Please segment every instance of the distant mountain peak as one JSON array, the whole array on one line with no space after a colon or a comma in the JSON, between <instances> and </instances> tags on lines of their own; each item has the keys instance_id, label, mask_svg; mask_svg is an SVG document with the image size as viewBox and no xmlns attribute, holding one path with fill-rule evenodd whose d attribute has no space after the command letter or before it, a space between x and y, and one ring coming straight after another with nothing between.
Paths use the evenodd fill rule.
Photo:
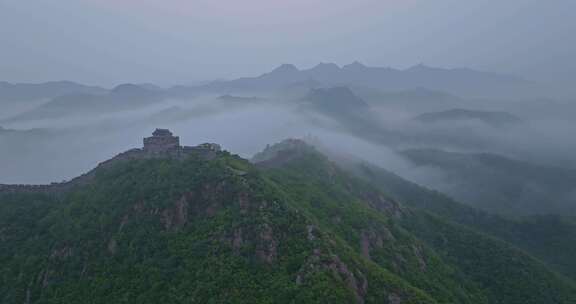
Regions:
<instances>
[{"instance_id":1,"label":"distant mountain peak","mask_svg":"<svg viewBox=\"0 0 576 304\"><path fill-rule=\"evenodd\" d=\"M283 64L281 65L273 70L272 70L271 74L285 73L289 73L298 72L300 71L295 65L291 64Z\"/></svg>"},{"instance_id":2,"label":"distant mountain peak","mask_svg":"<svg viewBox=\"0 0 576 304\"><path fill-rule=\"evenodd\" d=\"M309 93L305 99L311 102L317 106L327 107L334 111L337 108L342 108L359 107L364 108L368 106L368 104L354 93L351 89L345 86L337 86L339 87L326 88L322 88L312 89Z\"/></svg>"},{"instance_id":3,"label":"distant mountain peak","mask_svg":"<svg viewBox=\"0 0 576 304\"><path fill-rule=\"evenodd\" d=\"M367 68L367 66L358 61L355 61L347 65L343 66L343 69L363 69Z\"/></svg>"},{"instance_id":4,"label":"distant mountain peak","mask_svg":"<svg viewBox=\"0 0 576 304\"><path fill-rule=\"evenodd\" d=\"M111 93L115 94L124 95L130 95L146 93L148 92L148 90L140 86L133 84L128 83L126 84L121 84L112 89Z\"/></svg>"},{"instance_id":5,"label":"distant mountain peak","mask_svg":"<svg viewBox=\"0 0 576 304\"><path fill-rule=\"evenodd\" d=\"M271 145L267 145L264 150L255 154L252 159L252 162L257 163L263 167L273 167L282 165L290 161L295 158L305 155L311 155L322 158L320 154L314 146L308 143L305 139L294 138L290 138Z\"/></svg>"},{"instance_id":6,"label":"distant mountain peak","mask_svg":"<svg viewBox=\"0 0 576 304\"><path fill-rule=\"evenodd\" d=\"M340 70L340 66L334 63L319 63L314 67L310 70L321 70L325 71L336 70Z\"/></svg>"},{"instance_id":7,"label":"distant mountain peak","mask_svg":"<svg viewBox=\"0 0 576 304\"><path fill-rule=\"evenodd\" d=\"M17 101L50 100L50 99L65 95L74 94L104 94L108 92L108 90L98 87L85 85L69 81L49 81L51 82L37 83L18 83L0 82L0 100Z\"/></svg>"},{"instance_id":8,"label":"distant mountain peak","mask_svg":"<svg viewBox=\"0 0 576 304\"><path fill-rule=\"evenodd\" d=\"M139 86L134 84L128 83L123 83L125 84L120 84L113 88L112 91L113 92L121 91L131 89L141 88Z\"/></svg>"},{"instance_id":9,"label":"distant mountain peak","mask_svg":"<svg viewBox=\"0 0 576 304\"><path fill-rule=\"evenodd\" d=\"M406 71L413 72L429 71L436 70L443 70L440 68L433 67L423 64L425 63L420 63L406 69Z\"/></svg>"},{"instance_id":10,"label":"distant mountain peak","mask_svg":"<svg viewBox=\"0 0 576 304\"><path fill-rule=\"evenodd\" d=\"M255 77L245 77L233 80L210 84L198 89L217 93L234 92L253 92L260 89L265 91L282 89L295 83L301 83L309 79L313 79L327 86L345 85L359 87L377 88L381 90L394 91L417 87L424 87L437 91L445 91L459 96L480 98L532 96L539 89L532 84L514 76L473 70L436 67L429 66L422 63L406 69L396 69L388 67L371 67L356 61L343 67L333 63L321 63L306 69L299 69L291 64L284 64L271 71Z\"/></svg>"}]
</instances>

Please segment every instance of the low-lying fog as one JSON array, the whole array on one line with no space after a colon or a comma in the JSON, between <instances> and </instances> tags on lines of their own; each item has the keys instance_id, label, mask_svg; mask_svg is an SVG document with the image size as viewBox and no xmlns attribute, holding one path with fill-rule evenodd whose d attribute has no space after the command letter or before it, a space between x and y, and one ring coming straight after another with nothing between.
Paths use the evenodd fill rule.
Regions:
<instances>
[{"instance_id":1,"label":"low-lying fog","mask_svg":"<svg viewBox=\"0 0 576 304\"><path fill-rule=\"evenodd\" d=\"M300 97L222 98L217 95L207 95L201 97L165 100L125 109L92 113L67 113L58 117L42 119L6 119L41 106L43 102L30 102L20 106L7 107L2 113L0 135L0 184L47 183L68 180L92 169L99 163L129 149L142 146L142 138L149 136L155 128L168 128L181 138L181 144L191 146L206 142L218 143L231 152L248 159L268 145L290 138L316 138L324 150L368 161L415 182L459 196L463 189L457 188L447 175L462 156L450 154L450 163L420 163L406 157L405 149L436 149L467 154L485 152L548 167L576 168L576 142L572 139L576 131L576 122L552 112L573 113L574 108L567 106L542 111L541 101L507 102L486 101L474 108L472 100L420 107L365 98L367 106L343 105L326 108L316 101ZM459 108L476 109L489 112L446 111ZM470 119L450 115L481 115Z\"/></svg>"},{"instance_id":2,"label":"low-lying fog","mask_svg":"<svg viewBox=\"0 0 576 304\"><path fill-rule=\"evenodd\" d=\"M298 114L287 106L279 104L273 105L262 104L245 106L219 104L215 97L205 97L184 101L165 101L160 104L134 110L93 116L71 117L50 120L14 122L3 125L6 130L0 135L0 183L46 183L67 180L89 170L101 162L126 150L142 146L142 138L150 135L155 128L170 128L175 135L180 136L182 145L195 145L206 142L214 142L222 144L227 150L248 158L265 147L269 143L273 143L289 137L303 137L309 134L318 134L321 129L315 126L319 122Z\"/></svg>"}]
</instances>

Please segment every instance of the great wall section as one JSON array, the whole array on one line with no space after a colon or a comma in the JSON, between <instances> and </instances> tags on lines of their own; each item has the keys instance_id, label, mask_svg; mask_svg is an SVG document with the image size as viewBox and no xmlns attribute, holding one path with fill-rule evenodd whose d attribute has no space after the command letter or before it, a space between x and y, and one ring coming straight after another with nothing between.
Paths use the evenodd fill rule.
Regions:
<instances>
[{"instance_id":1,"label":"great wall section","mask_svg":"<svg viewBox=\"0 0 576 304\"><path fill-rule=\"evenodd\" d=\"M65 182L40 185L14 184L0 184L0 193L38 193L55 194L67 191L73 187L87 183L94 178L96 169L101 168L105 168L119 162L143 159L166 158L182 160L193 154L208 160L216 157L221 150L220 145L212 143L207 143L196 146L180 146L179 137L175 136L167 129L156 129L151 136L143 139L143 148L135 148L119 154L116 156L97 165L96 168L84 174Z\"/></svg>"}]
</instances>

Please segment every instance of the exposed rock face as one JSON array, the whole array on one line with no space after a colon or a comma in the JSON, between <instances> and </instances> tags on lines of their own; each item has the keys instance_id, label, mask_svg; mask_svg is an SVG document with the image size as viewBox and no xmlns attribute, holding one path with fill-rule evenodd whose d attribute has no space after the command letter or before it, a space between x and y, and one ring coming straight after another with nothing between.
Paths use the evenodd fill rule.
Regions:
<instances>
[{"instance_id":1,"label":"exposed rock face","mask_svg":"<svg viewBox=\"0 0 576 304\"><path fill-rule=\"evenodd\" d=\"M329 264L328 267L333 271L335 275L340 276L346 283L349 288L354 291L356 302L360 304L363 304L367 289L367 281L363 274L358 273L358 277L352 272L346 264L342 262L338 256L334 255L332 260Z\"/></svg>"},{"instance_id":2,"label":"exposed rock face","mask_svg":"<svg viewBox=\"0 0 576 304\"><path fill-rule=\"evenodd\" d=\"M118 245L116 240L115 239L111 239L108 244L107 248L108 252L112 255L115 255L117 251L117 247Z\"/></svg>"},{"instance_id":3,"label":"exposed rock face","mask_svg":"<svg viewBox=\"0 0 576 304\"><path fill-rule=\"evenodd\" d=\"M391 304L400 304L402 303L402 299L396 294L390 294L388 297L388 302Z\"/></svg>"},{"instance_id":4,"label":"exposed rock face","mask_svg":"<svg viewBox=\"0 0 576 304\"><path fill-rule=\"evenodd\" d=\"M259 247L256 251L256 255L262 260L269 264L271 264L276 260L277 256L277 246L278 246L277 242L274 238L274 234L272 229L269 224L264 224L261 231L260 236L260 242Z\"/></svg>"},{"instance_id":5,"label":"exposed rock face","mask_svg":"<svg viewBox=\"0 0 576 304\"><path fill-rule=\"evenodd\" d=\"M397 202L389 199L376 192L367 192L360 195L373 207L379 210L387 212L388 214L397 218L401 218L403 216L404 212L401 205Z\"/></svg>"},{"instance_id":6,"label":"exposed rock face","mask_svg":"<svg viewBox=\"0 0 576 304\"><path fill-rule=\"evenodd\" d=\"M187 223L188 219L188 211L189 201L191 194L189 194L184 196L174 204L172 208L164 210L162 214L161 220L167 231L172 229L177 230L183 227Z\"/></svg>"},{"instance_id":7,"label":"exposed rock face","mask_svg":"<svg viewBox=\"0 0 576 304\"><path fill-rule=\"evenodd\" d=\"M308 225L307 228L307 238L309 241L313 241L316 240L315 232L316 228L314 225Z\"/></svg>"},{"instance_id":8,"label":"exposed rock face","mask_svg":"<svg viewBox=\"0 0 576 304\"><path fill-rule=\"evenodd\" d=\"M383 227L381 231L375 232L377 231L371 230L363 231L361 235L360 243L362 255L367 258L371 260L371 251L377 249L382 249L384 246L384 240L393 242L394 238L390 231Z\"/></svg>"},{"instance_id":9,"label":"exposed rock face","mask_svg":"<svg viewBox=\"0 0 576 304\"><path fill-rule=\"evenodd\" d=\"M235 253L238 254L238 253L243 245L244 245L244 242L242 228L237 228L234 232L233 238L232 241L232 246Z\"/></svg>"},{"instance_id":10,"label":"exposed rock face","mask_svg":"<svg viewBox=\"0 0 576 304\"><path fill-rule=\"evenodd\" d=\"M59 249L57 249L53 250L50 256L50 259L53 260L58 259L63 260L68 258L72 256L73 254L72 248L67 246L64 247Z\"/></svg>"},{"instance_id":11,"label":"exposed rock face","mask_svg":"<svg viewBox=\"0 0 576 304\"><path fill-rule=\"evenodd\" d=\"M41 280L42 284L41 282L42 289L47 288L50 283L50 277L53 271L49 270L51 269L47 269L42 273Z\"/></svg>"},{"instance_id":12,"label":"exposed rock face","mask_svg":"<svg viewBox=\"0 0 576 304\"><path fill-rule=\"evenodd\" d=\"M310 273L313 273L322 269L330 270L333 276L343 281L348 289L354 293L355 303L361 304L365 303L365 298L368 288L368 281L365 275L357 269L354 269L342 261L338 255L334 254L327 254L323 252L323 250L316 248L299 271L296 277L296 283L300 285L304 283Z\"/></svg>"},{"instance_id":13,"label":"exposed rock face","mask_svg":"<svg viewBox=\"0 0 576 304\"><path fill-rule=\"evenodd\" d=\"M420 270L424 272L425 271L427 270L428 266L425 260L422 248L420 246L414 245L413 244L412 248L416 257L417 258Z\"/></svg>"},{"instance_id":14,"label":"exposed rock face","mask_svg":"<svg viewBox=\"0 0 576 304\"><path fill-rule=\"evenodd\" d=\"M371 259L370 252L370 242L369 237L364 231L361 236L361 251L363 256L368 259Z\"/></svg>"}]
</instances>

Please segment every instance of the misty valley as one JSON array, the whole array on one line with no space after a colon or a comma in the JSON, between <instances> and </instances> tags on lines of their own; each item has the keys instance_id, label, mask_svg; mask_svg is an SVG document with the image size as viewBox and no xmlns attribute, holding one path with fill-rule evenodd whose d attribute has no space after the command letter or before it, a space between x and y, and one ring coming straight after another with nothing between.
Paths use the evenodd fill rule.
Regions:
<instances>
[{"instance_id":1,"label":"misty valley","mask_svg":"<svg viewBox=\"0 0 576 304\"><path fill-rule=\"evenodd\" d=\"M572 139L576 128L576 101L564 92L514 76L466 69L446 69L419 65L406 69L371 67L356 62L344 66L322 63L305 70L286 64L261 75L192 85L165 87L153 84L123 84L108 88L65 81L41 83L0 83L0 303L523 303L576 303L576 142Z\"/></svg>"},{"instance_id":2,"label":"misty valley","mask_svg":"<svg viewBox=\"0 0 576 304\"><path fill-rule=\"evenodd\" d=\"M293 0L287 1L247 0L74 0L40 1L0 0L0 304L551 304L576 304L576 67L575 0L495 0Z\"/></svg>"},{"instance_id":3,"label":"misty valley","mask_svg":"<svg viewBox=\"0 0 576 304\"><path fill-rule=\"evenodd\" d=\"M201 85L163 88L150 84L124 84L108 89L67 82L35 84L4 84L0 89L3 110L0 119L0 166L0 182L7 184L32 184L58 182L71 179L93 168L100 162L140 144L140 140L157 127L169 128L191 144L208 141L218 142L228 150L248 159L268 145L290 138L314 139L314 143L333 153L346 154L386 168L407 179L448 194L465 203L500 213L571 214L576 196L574 181L576 166L576 145L570 136L576 129L573 119L576 109L569 99L523 98L522 93L532 90L543 96L549 92L526 81L509 76L456 69L443 69L419 66L404 70L368 67L356 62L342 67L332 64L320 64L310 69L300 70L291 65L284 65L263 75ZM503 92L502 97L478 96L482 92ZM449 91L457 79L461 91L459 96ZM518 89L521 93L510 97Z\"/></svg>"}]
</instances>

